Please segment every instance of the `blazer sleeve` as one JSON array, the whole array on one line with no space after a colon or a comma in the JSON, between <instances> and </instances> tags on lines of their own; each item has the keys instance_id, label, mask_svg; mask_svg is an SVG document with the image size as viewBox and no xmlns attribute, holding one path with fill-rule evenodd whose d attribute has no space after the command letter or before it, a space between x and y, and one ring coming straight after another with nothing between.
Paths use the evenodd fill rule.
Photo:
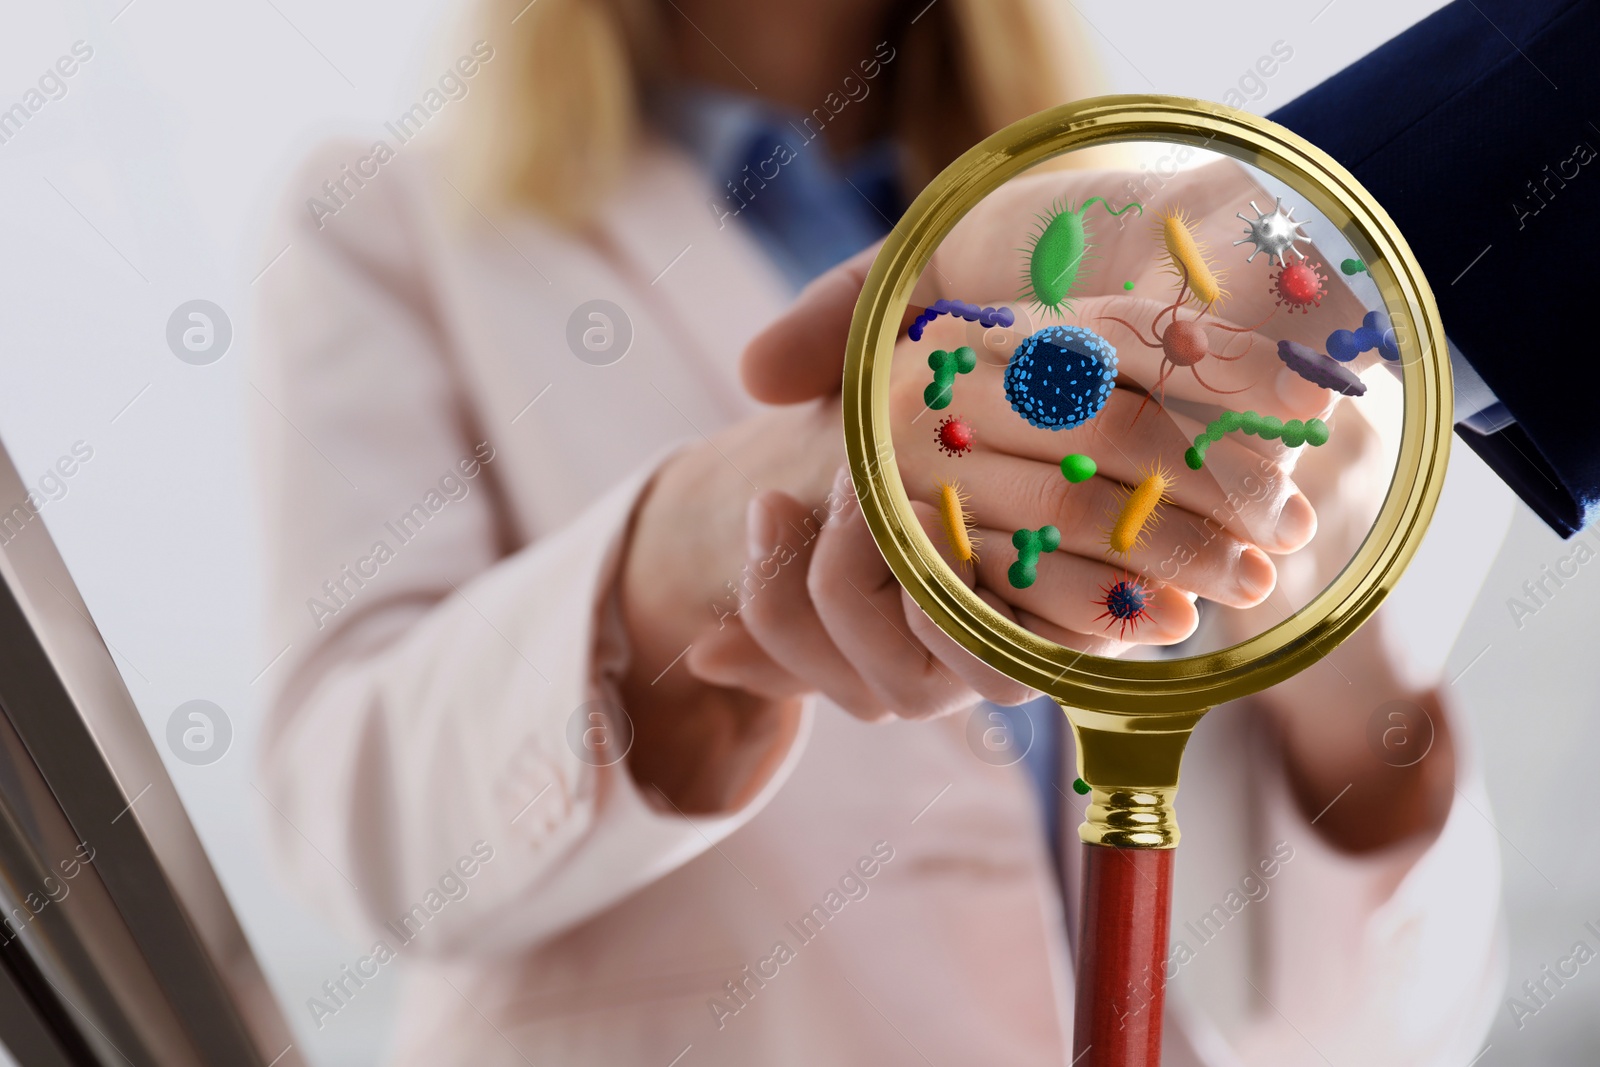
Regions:
<instances>
[{"instance_id":1,"label":"blazer sleeve","mask_svg":"<svg viewBox=\"0 0 1600 1067\"><path fill-rule=\"evenodd\" d=\"M1271 115L1331 154L1368 187L1398 224L1430 280L1451 340L1516 422L1490 434L1458 425L1458 434L1553 528L1568 537L1600 517L1600 422L1556 400L1557 395L1585 397L1600 390L1600 364L1587 357L1579 322L1592 304L1592 270L1583 241L1600 227L1600 129L1587 110L1600 93L1600 5L1590 0L1457 0Z\"/></svg>"},{"instance_id":2,"label":"blazer sleeve","mask_svg":"<svg viewBox=\"0 0 1600 1067\"><path fill-rule=\"evenodd\" d=\"M1265 779L1264 827L1268 839L1288 848L1291 861L1283 863L1266 904L1267 969L1255 993L1259 1010L1234 1045L1241 1064L1256 1067L1358 1063L1374 1067L1448 1067L1469 1063L1482 1049L1505 985L1508 962L1507 934L1500 906L1500 860L1497 835L1467 721L1452 713L1451 731L1457 745L1457 796L1437 837L1358 857L1341 854L1323 841L1292 798L1280 764Z\"/></svg>"},{"instance_id":3,"label":"blazer sleeve","mask_svg":"<svg viewBox=\"0 0 1600 1067\"><path fill-rule=\"evenodd\" d=\"M628 654L612 593L618 558L636 502L660 460L647 464L566 523L521 545L499 486L493 437L476 423L431 296L425 256L407 207L407 174L395 163L331 217L295 202L272 246L291 249L259 282L257 363L252 370L268 586L269 680L278 682L261 742L261 785L278 860L299 892L348 931L438 954L514 951L573 926L711 848L760 809L797 759L805 715L769 779L745 807L710 818L664 815L644 799L626 769L613 684ZM307 173L339 173L326 158Z\"/></svg>"}]
</instances>

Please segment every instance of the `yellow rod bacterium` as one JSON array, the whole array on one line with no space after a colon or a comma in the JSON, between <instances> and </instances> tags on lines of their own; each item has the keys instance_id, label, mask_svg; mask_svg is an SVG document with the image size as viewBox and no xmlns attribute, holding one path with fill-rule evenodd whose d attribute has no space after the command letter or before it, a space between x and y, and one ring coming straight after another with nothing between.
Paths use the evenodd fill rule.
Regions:
<instances>
[{"instance_id":1,"label":"yellow rod bacterium","mask_svg":"<svg viewBox=\"0 0 1600 1067\"><path fill-rule=\"evenodd\" d=\"M1215 268L1209 257L1209 248L1196 236L1193 222L1181 209L1175 207L1159 216L1158 230L1167 254L1169 268L1179 278L1187 278L1193 301L1200 306L1209 306L1226 299L1229 294L1222 284L1226 275Z\"/></svg>"},{"instance_id":2,"label":"yellow rod bacterium","mask_svg":"<svg viewBox=\"0 0 1600 1067\"><path fill-rule=\"evenodd\" d=\"M937 485L937 506L946 541L950 549L960 563L971 563L977 560L976 550L980 542L972 534L972 522L965 509L968 499L956 482L940 481Z\"/></svg>"},{"instance_id":3,"label":"yellow rod bacterium","mask_svg":"<svg viewBox=\"0 0 1600 1067\"><path fill-rule=\"evenodd\" d=\"M1139 483L1126 496L1107 537L1108 548L1115 554L1126 555L1145 543L1145 534L1159 522L1158 507L1167 500L1167 494L1174 484L1173 476L1159 464L1146 473Z\"/></svg>"}]
</instances>

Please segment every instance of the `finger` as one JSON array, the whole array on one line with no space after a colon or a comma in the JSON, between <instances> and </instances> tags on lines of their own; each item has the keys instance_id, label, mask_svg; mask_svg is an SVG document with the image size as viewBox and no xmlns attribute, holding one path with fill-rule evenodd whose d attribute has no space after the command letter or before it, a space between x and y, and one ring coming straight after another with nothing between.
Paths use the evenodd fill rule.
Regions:
<instances>
[{"instance_id":1,"label":"finger","mask_svg":"<svg viewBox=\"0 0 1600 1067\"><path fill-rule=\"evenodd\" d=\"M745 388L759 401L776 404L795 403L827 395L840 389L851 319L864 282L879 247L877 243L816 278L804 288L788 311L751 340L741 357L740 370Z\"/></svg>"},{"instance_id":2,"label":"finger","mask_svg":"<svg viewBox=\"0 0 1600 1067\"><path fill-rule=\"evenodd\" d=\"M904 590L902 606L913 634L962 681L985 699L1005 707L1024 703L1039 694L1034 690L1013 680L983 662L939 628ZM936 547L940 545L939 530L940 521L935 508L922 502L912 502L913 512ZM940 547L947 563L970 588L976 583L971 568L960 568L946 547ZM991 598L985 601L1012 622L1015 616L1002 601Z\"/></svg>"},{"instance_id":3,"label":"finger","mask_svg":"<svg viewBox=\"0 0 1600 1067\"><path fill-rule=\"evenodd\" d=\"M1092 457L1101 476L1127 486L1138 486L1158 464L1170 477L1169 499L1192 514L1211 518L1235 535L1274 553L1300 550L1315 532L1315 511L1285 468L1282 445L1276 456L1264 456L1239 442L1243 434L1230 434L1209 448L1202 471L1189 470L1183 456L1205 427L1177 412L1136 417L1142 397L1115 389L1098 417L1073 430L1040 430L1017 417L1000 390L978 388L962 394L963 411L980 430L971 454L959 459L940 459L921 437L937 428L914 422L898 437L911 485L932 484L937 477L959 477L963 484L977 489L990 479L978 472L999 452L1057 467L1063 455L1081 453ZM1039 507L1057 507L1071 489L1057 469L1053 482L1006 483L1011 490L1032 489L1038 494L1021 498ZM1039 526L1054 520L1012 516L995 526Z\"/></svg>"},{"instance_id":4,"label":"finger","mask_svg":"<svg viewBox=\"0 0 1600 1067\"><path fill-rule=\"evenodd\" d=\"M1180 582L1183 589L1233 607L1251 607L1263 601L1276 585L1276 567L1264 551L1227 527L1239 526L1238 511L1253 505L1248 498L1236 496L1232 504L1219 496L1217 508L1210 515L1185 508L1174 498L1152 507L1132 533L1135 539L1128 553L1113 552L1111 535L1123 510L1137 505L1130 487L1113 478L1097 476L1075 486L1065 480L1056 466L994 453L973 454L962 468L973 476L962 483L971 487L969 513L980 526L1005 531L1053 525L1062 533L1059 551L1146 573L1168 582ZM1267 484L1256 480L1257 497L1264 494ZM1000 551L1007 552L1010 533L1004 533ZM1168 488L1168 497L1178 497L1176 488Z\"/></svg>"},{"instance_id":5,"label":"finger","mask_svg":"<svg viewBox=\"0 0 1600 1067\"><path fill-rule=\"evenodd\" d=\"M1301 549L1315 532L1315 511L1282 465L1282 455L1270 459L1239 443L1235 433L1210 446L1202 471L1189 471L1182 457L1203 426L1177 413L1133 419L1140 398L1117 389L1097 418L1071 431L1044 431L1030 426L1011 411L999 391L980 388L962 394L963 410L980 429L969 455L947 461L913 438L904 447L907 480L915 494L930 492L937 479L957 477L971 492L980 517L1001 528L1043 525L1104 527L1109 496L1146 479L1158 461L1172 480L1167 495L1176 506L1270 552L1285 553ZM1058 470L1061 457L1074 453L1089 454L1098 466L1097 478L1076 487L1066 482ZM1030 463L1020 468L1002 461L1006 457L1022 457ZM982 510L1009 499L1009 507Z\"/></svg>"},{"instance_id":6,"label":"finger","mask_svg":"<svg viewBox=\"0 0 1600 1067\"><path fill-rule=\"evenodd\" d=\"M1037 635L1070 649L1101 656L1118 655L1133 646L1108 635L1076 633L1062 628L1039 616L1016 610L996 593L978 586L975 568L960 564L952 557L944 539L934 507L919 501L913 501L912 507L927 534L948 565L981 600L1002 617ZM1004 700L984 692L985 698L1004 705Z\"/></svg>"},{"instance_id":7,"label":"finger","mask_svg":"<svg viewBox=\"0 0 1600 1067\"><path fill-rule=\"evenodd\" d=\"M774 660L753 637L740 618L725 618L721 628L712 631L695 642L685 657L685 665L694 676L713 685L741 689L772 700L789 699L815 690Z\"/></svg>"},{"instance_id":8,"label":"finger","mask_svg":"<svg viewBox=\"0 0 1600 1067\"><path fill-rule=\"evenodd\" d=\"M1108 657L1119 656L1134 647L1133 643L1119 640L1113 630L1096 634L1084 634L1064 629L1039 616L1023 611L1016 611L1017 622L1030 632L1064 647L1090 655ZM994 596L986 590L980 590L980 596Z\"/></svg>"},{"instance_id":9,"label":"finger","mask_svg":"<svg viewBox=\"0 0 1600 1067\"><path fill-rule=\"evenodd\" d=\"M740 617L754 642L783 670L826 696L852 715L868 719L888 717L884 705L841 653L823 625L808 588L808 571L815 565L814 554L819 537L811 514L797 500L779 492L764 492L753 498L746 514L752 573L763 583L741 607Z\"/></svg>"},{"instance_id":10,"label":"finger","mask_svg":"<svg viewBox=\"0 0 1600 1067\"><path fill-rule=\"evenodd\" d=\"M818 538L807 582L818 613L831 638L864 681L885 704L906 718L923 718L970 706L978 696L937 662L906 625L898 584L875 544L853 495L844 509L826 524ZM842 469L835 489L848 489L848 472Z\"/></svg>"},{"instance_id":11,"label":"finger","mask_svg":"<svg viewBox=\"0 0 1600 1067\"><path fill-rule=\"evenodd\" d=\"M1025 703L1039 695L1037 691L1012 679L983 662L941 630L912 599L909 593L902 590L902 607L911 631L929 650L932 654L962 682L986 700L1004 706L1013 706Z\"/></svg>"},{"instance_id":12,"label":"finger","mask_svg":"<svg viewBox=\"0 0 1600 1067\"><path fill-rule=\"evenodd\" d=\"M1198 625L1198 614L1192 602L1177 588L1144 578L1119 566L1060 552L1040 554L1033 583L1021 589L1011 583L1010 566L1019 559L1008 532L979 529L985 547L980 547L977 563L978 583L1001 597L1019 611L1037 615L1060 628L1083 634L1115 634L1119 640L1141 644L1172 644L1187 638ZM1105 599L1107 591L1126 580L1142 586L1145 617L1121 619L1110 613Z\"/></svg>"},{"instance_id":13,"label":"finger","mask_svg":"<svg viewBox=\"0 0 1600 1067\"><path fill-rule=\"evenodd\" d=\"M1130 643L1122 641L1108 634L1085 634L1067 630L1037 615L1015 609L989 589L977 588L976 595L996 611L1029 632L1069 649L1093 655L1109 657L1119 655L1134 646Z\"/></svg>"}]
</instances>

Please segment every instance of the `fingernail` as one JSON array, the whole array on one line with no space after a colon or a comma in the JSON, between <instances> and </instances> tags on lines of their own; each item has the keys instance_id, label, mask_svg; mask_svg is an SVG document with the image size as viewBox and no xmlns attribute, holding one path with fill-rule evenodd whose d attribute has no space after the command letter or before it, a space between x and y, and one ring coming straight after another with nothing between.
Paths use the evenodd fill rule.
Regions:
<instances>
[{"instance_id":1,"label":"fingernail","mask_svg":"<svg viewBox=\"0 0 1600 1067\"><path fill-rule=\"evenodd\" d=\"M777 548L779 533L775 519L759 496L752 499L747 507L747 554L751 559L762 560L770 556Z\"/></svg>"},{"instance_id":2,"label":"fingernail","mask_svg":"<svg viewBox=\"0 0 1600 1067\"><path fill-rule=\"evenodd\" d=\"M1276 581L1276 569L1269 557L1256 546L1247 546L1241 555L1237 574L1239 587L1245 599L1253 604L1260 603L1272 592Z\"/></svg>"},{"instance_id":3,"label":"fingernail","mask_svg":"<svg viewBox=\"0 0 1600 1067\"><path fill-rule=\"evenodd\" d=\"M1295 493L1286 500L1279 514L1275 534L1280 544L1287 550L1298 549L1310 541L1317 528L1317 519L1315 511L1306 497L1300 493Z\"/></svg>"}]
</instances>

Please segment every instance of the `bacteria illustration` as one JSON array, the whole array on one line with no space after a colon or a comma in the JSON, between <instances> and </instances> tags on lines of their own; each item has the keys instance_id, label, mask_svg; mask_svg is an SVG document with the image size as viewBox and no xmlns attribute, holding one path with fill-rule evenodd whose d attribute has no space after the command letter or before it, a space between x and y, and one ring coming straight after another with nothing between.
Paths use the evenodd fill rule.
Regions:
<instances>
[{"instance_id":1,"label":"bacteria illustration","mask_svg":"<svg viewBox=\"0 0 1600 1067\"><path fill-rule=\"evenodd\" d=\"M1126 291L1130 291L1135 288L1135 284L1132 280L1123 282L1123 289Z\"/></svg>"},{"instance_id":2,"label":"bacteria illustration","mask_svg":"<svg viewBox=\"0 0 1600 1067\"><path fill-rule=\"evenodd\" d=\"M1125 556L1145 544L1145 536L1159 521L1159 509L1161 504L1167 501L1167 494L1174 484L1173 476L1159 464L1144 474L1137 486L1127 493L1111 527L1107 534L1107 546L1112 553Z\"/></svg>"},{"instance_id":3,"label":"bacteria illustration","mask_svg":"<svg viewBox=\"0 0 1600 1067\"><path fill-rule=\"evenodd\" d=\"M971 451L975 438L975 429L963 416L946 416L939 422L935 432L935 441L940 450L946 454L955 457L964 455Z\"/></svg>"},{"instance_id":4,"label":"bacteria illustration","mask_svg":"<svg viewBox=\"0 0 1600 1067\"><path fill-rule=\"evenodd\" d=\"M1223 286L1226 274L1216 269L1209 256L1209 250L1196 234L1192 220L1179 208L1174 208L1160 216L1157 228L1165 250L1169 268L1174 275L1186 281L1192 301L1203 308L1226 299L1229 294Z\"/></svg>"},{"instance_id":5,"label":"bacteria illustration","mask_svg":"<svg viewBox=\"0 0 1600 1067\"><path fill-rule=\"evenodd\" d=\"M1102 588L1102 597L1094 602L1106 609L1095 619L1109 619L1105 627L1108 631L1112 625L1119 625L1118 639L1124 638L1130 629L1136 632L1140 624L1149 621L1152 617L1148 609L1151 598L1150 590L1139 580L1127 576Z\"/></svg>"},{"instance_id":6,"label":"bacteria illustration","mask_svg":"<svg viewBox=\"0 0 1600 1067\"><path fill-rule=\"evenodd\" d=\"M1049 326L1029 336L1017 347L1005 371L1004 393L1013 410L1035 427L1053 430L1071 429L1086 423L1100 412L1115 386L1118 361L1115 348L1093 331L1081 326Z\"/></svg>"},{"instance_id":7,"label":"bacteria illustration","mask_svg":"<svg viewBox=\"0 0 1600 1067\"><path fill-rule=\"evenodd\" d=\"M1391 362L1398 361L1399 353L1393 330L1387 315L1380 311L1371 311L1364 317L1362 326L1354 331L1339 329L1330 334L1326 341L1327 355L1340 362L1349 362L1362 352L1376 349L1382 358Z\"/></svg>"},{"instance_id":8,"label":"bacteria illustration","mask_svg":"<svg viewBox=\"0 0 1600 1067\"><path fill-rule=\"evenodd\" d=\"M1275 198L1274 209L1271 213L1263 212L1252 199L1249 204L1257 217L1252 219L1242 213L1235 215L1246 223L1245 237L1234 242L1234 246L1250 243L1254 246L1246 262L1252 262L1257 255L1265 251L1269 263L1274 262L1281 266L1287 263L1287 254L1291 253L1303 261L1304 255L1294 243L1310 237L1297 231L1306 224L1292 219L1292 209L1283 209L1281 198Z\"/></svg>"},{"instance_id":9,"label":"bacteria illustration","mask_svg":"<svg viewBox=\"0 0 1600 1067\"><path fill-rule=\"evenodd\" d=\"M970 373L976 366L977 360L975 351L966 345L952 351L936 350L929 355L928 364L934 375L933 380L925 389L924 398L927 408L939 410L949 406L953 398L953 386L956 375Z\"/></svg>"},{"instance_id":10,"label":"bacteria illustration","mask_svg":"<svg viewBox=\"0 0 1600 1067\"><path fill-rule=\"evenodd\" d=\"M1319 447L1327 442L1330 436L1330 429L1324 421L1318 418L1309 419L1303 423L1299 420L1283 421L1271 416L1264 417L1253 411L1239 412L1227 411L1207 426L1206 431L1195 438L1193 446L1185 451L1185 463L1192 470L1202 470L1205 455L1211 444L1221 440L1226 433L1238 430L1258 436L1264 440L1280 440L1288 447L1312 446Z\"/></svg>"},{"instance_id":11,"label":"bacteria illustration","mask_svg":"<svg viewBox=\"0 0 1600 1067\"><path fill-rule=\"evenodd\" d=\"M1243 357L1250 350L1231 356L1211 351L1206 326L1234 333L1250 333L1263 324L1259 323L1254 327L1233 327L1215 321L1204 325L1200 321L1207 312L1204 308L1190 320L1180 320L1178 311L1187 301L1188 278L1185 270L1182 284L1174 302L1156 313L1150 327L1155 340L1146 339L1139 329L1124 319L1112 316L1104 317L1097 321L1114 321L1129 329L1146 347L1160 349L1163 353L1160 372L1134 417L1136 421L1150 399L1156 398L1159 408L1163 401L1156 393L1164 391L1164 386L1172 372L1179 367L1188 367L1198 383L1210 392L1223 395L1241 392L1249 386L1234 390L1223 390L1210 385L1201 377L1197 364L1208 356L1224 362L1233 362ZM1164 329L1160 321L1170 314L1171 321Z\"/></svg>"},{"instance_id":12,"label":"bacteria illustration","mask_svg":"<svg viewBox=\"0 0 1600 1067\"><path fill-rule=\"evenodd\" d=\"M1350 258L1342 261L1340 267L1343 274L1347 276L1352 276L1358 273L1366 272L1367 268L1364 262L1358 258Z\"/></svg>"},{"instance_id":13,"label":"bacteria illustration","mask_svg":"<svg viewBox=\"0 0 1600 1067\"><path fill-rule=\"evenodd\" d=\"M977 552L980 542L972 533L974 524L966 509L967 498L957 483L949 481L939 481L936 487L938 511L946 542L959 563L971 563L977 560Z\"/></svg>"},{"instance_id":14,"label":"bacteria illustration","mask_svg":"<svg viewBox=\"0 0 1600 1067\"><path fill-rule=\"evenodd\" d=\"M1283 267L1276 277L1271 291L1280 306L1287 306L1291 313L1298 311L1308 313L1311 306L1320 306L1321 299L1325 294L1325 277L1315 265L1297 262Z\"/></svg>"},{"instance_id":15,"label":"bacteria illustration","mask_svg":"<svg viewBox=\"0 0 1600 1067\"><path fill-rule=\"evenodd\" d=\"M1019 554L1018 560L1010 565L1007 573L1010 584L1019 589L1031 587L1037 579L1037 564L1041 554L1054 552L1060 546L1061 536L1059 529L1052 525L1045 525L1037 530L1019 529L1013 534L1012 541Z\"/></svg>"},{"instance_id":16,"label":"bacteria illustration","mask_svg":"<svg viewBox=\"0 0 1600 1067\"><path fill-rule=\"evenodd\" d=\"M1095 476L1097 469L1097 465L1091 457L1081 454L1069 454L1060 461L1060 470L1069 483L1080 484Z\"/></svg>"},{"instance_id":17,"label":"bacteria illustration","mask_svg":"<svg viewBox=\"0 0 1600 1067\"><path fill-rule=\"evenodd\" d=\"M1052 205L1049 214L1039 216L1040 227L1032 236L1029 247L1024 250L1028 257L1024 270L1019 298L1030 298L1041 310L1048 309L1059 316L1073 309L1069 298L1079 279L1084 260L1090 256L1091 246L1083 214L1098 201L1113 218L1135 208L1142 215L1142 205L1132 201L1117 211L1102 197L1091 197L1074 209L1059 201Z\"/></svg>"},{"instance_id":18,"label":"bacteria illustration","mask_svg":"<svg viewBox=\"0 0 1600 1067\"><path fill-rule=\"evenodd\" d=\"M926 326L940 315L955 315L967 321L976 321L985 328L997 326L1010 328L1015 322L1013 310L1005 307L982 307L956 300L939 299L921 312L908 328L908 338L913 342L921 340Z\"/></svg>"},{"instance_id":19,"label":"bacteria illustration","mask_svg":"<svg viewBox=\"0 0 1600 1067\"><path fill-rule=\"evenodd\" d=\"M1317 385L1348 396L1362 396L1366 391L1366 386L1357 375L1341 363L1298 342L1283 340L1278 342L1278 355L1281 360L1301 377Z\"/></svg>"}]
</instances>

